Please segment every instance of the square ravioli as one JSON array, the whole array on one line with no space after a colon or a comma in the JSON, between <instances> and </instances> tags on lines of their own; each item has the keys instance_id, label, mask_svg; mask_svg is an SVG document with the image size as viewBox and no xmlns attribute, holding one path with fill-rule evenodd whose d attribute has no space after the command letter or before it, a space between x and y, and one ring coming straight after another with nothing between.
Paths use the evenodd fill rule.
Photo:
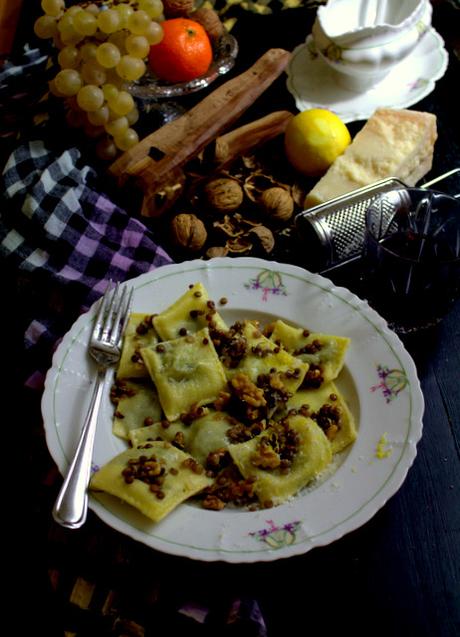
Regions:
<instances>
[{"instance_id":1,"label":"square ravioli","mask_svg":"<svg viewBox=\"0 0 460 637\"><path fill-rule=\"evenodd\" d=\"M277 505L294 495L327 467L332 458L331 447L324 433L312 419L293 414L282 422L268 428L262 433L248 441L229 446L229 453L244 478L254 480L254 491L262 505Z\"/></svg>"},{"instance_id":2,"label":"square ravioli","mask_svg":"<svg viewBox=\"0 0 460 637\"><path fill-rule=\"evenodd\" d=\"M203 469L191 456L176 448L167 442L153 442L140 448L128 449L115 457L93 475L90 484L91 489L105 492L119 498L140 511L154 522L158 522L185 500L196 494L211 484L212 480L206 477Z\"/></svg>"},{"instance_id":3,"label":"square ravioli","mask_svg":"<svg viewBox=\"0 0 460 637\"><path fill-rule=\"evenodd\" d=\"M322 384L319 389L301 390L288 400L286 409L300 409L305 406L310 416L322 428L330 442L333 454L343 450L356 439L357 433L354 418L343 397L333 382Z\"/></svg>"},{"instance_id":4,"label":"square ravioli","mask_svg":"<svg viewBox=\"0 0 460 637\"><path fill-rule=\"evenodd\" d=\"M308 374L306 383L311 375L312 386L316 386L323 382L328 382L337 378L343 366L347 349L350 343L350 338L326 334L310 332L304 329L291 326L281 320L277 320L274 324L274 329L270 337L272 341L279 344L294 356L309 364L313 371L319 370L318 383L314 382L315 374Z\"/></svg>"},{"instance_id":5,"label":"square ravioli","mask_svg":"<svg viewBox=\"0 0 460 637\"><path fill-rule=\"evenodd\" d=\"M303 381L309 367L308 363L294 357L284 349L263 335L257 323L246 320L242 325L242 335L246 342L246 352L237 365L225 371L230 378L239 373L245 373L250 380L256 384L260 375L267 375L274 371L279 372L283 384L288 391L295 393Z\"/></svg>"},{"instance_id":6,"label":"square ravioli","mask_svg":"<svg viewBox=\"0 0 460 637\"><path fill-rule=\"evenodd\" d=\"M207 410L206 414L196 419L190 424L186 425L181 420L170 423L165 427L165 423L157 422L151 425L130 431L129 437L133 446L138 446L147 442L160 439L168 441L188 452L201 464L205 466L210 453L227 448L230 444L226 434L233 423L232 419L224 412L212 410Z\"/></svg>"},{"instance_id":7,"label":"square ravioli","mask_svg":"<svg viewBox=\"0 0 460 637\"><path fill-rule=\"evenodd\" d=\"M153 315L142 313L132 313L129 317L128 322L125 329L121 356L117 370L117 378L148 378L149 376L139 350L143 347L151 346L158 342L158 336L152 324Z\"/></svg>"},{"instance_id":8,"label":"square ravioli","mask_svg":"<svg viewBox=\"0 0 460 637\"><path fill-rule=\"evenodd\" d=\"M210 299L207 291L201 283L197 283L192 286L173 304L154 318L154 326L162 340L171 340L183 335L192 334L206 327L223 331L227 331L228 329L225 323L216 310L214 302Z\"/></svg>"},{"instance_id":9,"label":"square ravioli","mask_svg":"<svg viewBox=\"0 0 460 637\"><path fill-rule=\"evenodd\" d=\"M190 434L190 427L186 426L182 421L179 420L172 423L161 421L156 422L150 425L129 431L129 439L133 447L137 447L147 443L160 440L169 442L175 446L183 450L187 450L189 436Z\"/></svg>"},{"instance_id":10,"label":"square ravioli","mask_svg":"<svg viewBox=\"0 0 460 637\"><path fill-rule=\"evenodd\" d=\"M162 411L157 393L150 378L144 380L135 382L124 379L117 379L111 389L111 400L116 405L113 422L113 433L121 438L128 439L130 430L140 428L146 423L154 422L160 419L162 415Z\"/></svg>"},{"instance_id":11,"label":"square ravioli","mask_svg":"<svg viewBox=\"0 0 460 637\"><path fill-rule=\"evenodd\" d=\"M167 419L171 421L175 421L188 412L191 408L207 404L217 399L220 393L226 386L226 378L223 366L219 359L211 339L208 328L204 328L196 333L160 343L154 347L141 349L141 355L157 389L161 405Z\"/></svg>"}]
</instances>

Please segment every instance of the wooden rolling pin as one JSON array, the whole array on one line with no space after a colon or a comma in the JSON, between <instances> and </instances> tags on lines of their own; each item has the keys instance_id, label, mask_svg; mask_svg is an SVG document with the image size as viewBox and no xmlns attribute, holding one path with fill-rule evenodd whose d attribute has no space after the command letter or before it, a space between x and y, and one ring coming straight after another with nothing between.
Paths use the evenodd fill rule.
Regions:
<instances>
[{"instance_id":1,"label":"wooden rolling pin","mask_svg":"<svg viewBox=\"0 0 460 637\"><path fill-rule=\"evenodd\" d=\"M144 193L141 215L151 217L157 217L167 210L181 194L185 180L183 166L213 140L234 123L241 115L273 82L285 70L291 54L283 49L270 49L257 60L253 66L243 73L220 86L187 112L174 121L169 122L124 153L108 169L118 180L120 186L129 178L134 178Z\"/></svg>"}]
</instances>

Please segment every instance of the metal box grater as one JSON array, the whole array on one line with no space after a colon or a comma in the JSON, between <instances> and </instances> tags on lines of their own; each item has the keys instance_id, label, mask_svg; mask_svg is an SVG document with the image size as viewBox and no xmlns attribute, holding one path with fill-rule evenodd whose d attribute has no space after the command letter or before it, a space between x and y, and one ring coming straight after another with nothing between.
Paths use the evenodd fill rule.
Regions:
<instances>
[{"instance_id":1,"label":"metal box grater","mask_svg":"<svg viewBox=\"0 0 460 637\"><path fill-rule=\"evenodd\" d=\"M389 207L388 214L404 204L406 184L396 178L387 178L335 198L297 214L295 221L295 226L301 240L306 240L305 253L308 264L323 272L354 260L361 256L364 243L365 231L365 214L368 207L376 198L385 193L393 193L382 200L382 205ZM424 184L421 188L427 188L455 173L460 172L460 168L456 168Z\"/></svg>"}]
</instances>

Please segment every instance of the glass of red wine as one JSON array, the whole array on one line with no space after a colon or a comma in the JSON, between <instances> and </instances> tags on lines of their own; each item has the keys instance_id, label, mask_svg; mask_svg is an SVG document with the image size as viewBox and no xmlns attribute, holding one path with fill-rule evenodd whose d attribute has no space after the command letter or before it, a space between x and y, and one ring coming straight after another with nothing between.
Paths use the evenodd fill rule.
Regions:
<instances>
[{"instance_id":1,"label":"glass of red wine","mask_svg":"<svg viewBox=\"0 0 460 637\"><path fill-rule=\"evenodd\" d=\"M422 188L407 188L402 191L383 193L367 208L364 253L369 303L388 321L390 327L400 334L407 334L431 327L439 323L460 296L460 200L452 196Z\"/></svg>"}]
</instances>

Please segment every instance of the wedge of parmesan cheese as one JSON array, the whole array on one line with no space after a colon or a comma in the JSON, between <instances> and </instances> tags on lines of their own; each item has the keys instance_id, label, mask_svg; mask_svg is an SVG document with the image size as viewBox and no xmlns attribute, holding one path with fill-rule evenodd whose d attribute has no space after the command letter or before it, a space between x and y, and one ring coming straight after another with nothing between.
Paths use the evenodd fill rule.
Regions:
<instances>
[{"instance_id":1,"label":"wedge of parmesan cheese","mask_svg":"<svg viewBox=\"0 0 460 637\"><path fill-rule=\"evenodd\" d=\"M379 108L372 115L341 156L339 156L327 172L307 195L305 201L306 208L321 204L338 196L386 178L393 177L400 179L409 186L413 186L431 169L433 157L434 144L437 138L436 117L430 113L411 110Z\"/></svg>"}]
</instances>

